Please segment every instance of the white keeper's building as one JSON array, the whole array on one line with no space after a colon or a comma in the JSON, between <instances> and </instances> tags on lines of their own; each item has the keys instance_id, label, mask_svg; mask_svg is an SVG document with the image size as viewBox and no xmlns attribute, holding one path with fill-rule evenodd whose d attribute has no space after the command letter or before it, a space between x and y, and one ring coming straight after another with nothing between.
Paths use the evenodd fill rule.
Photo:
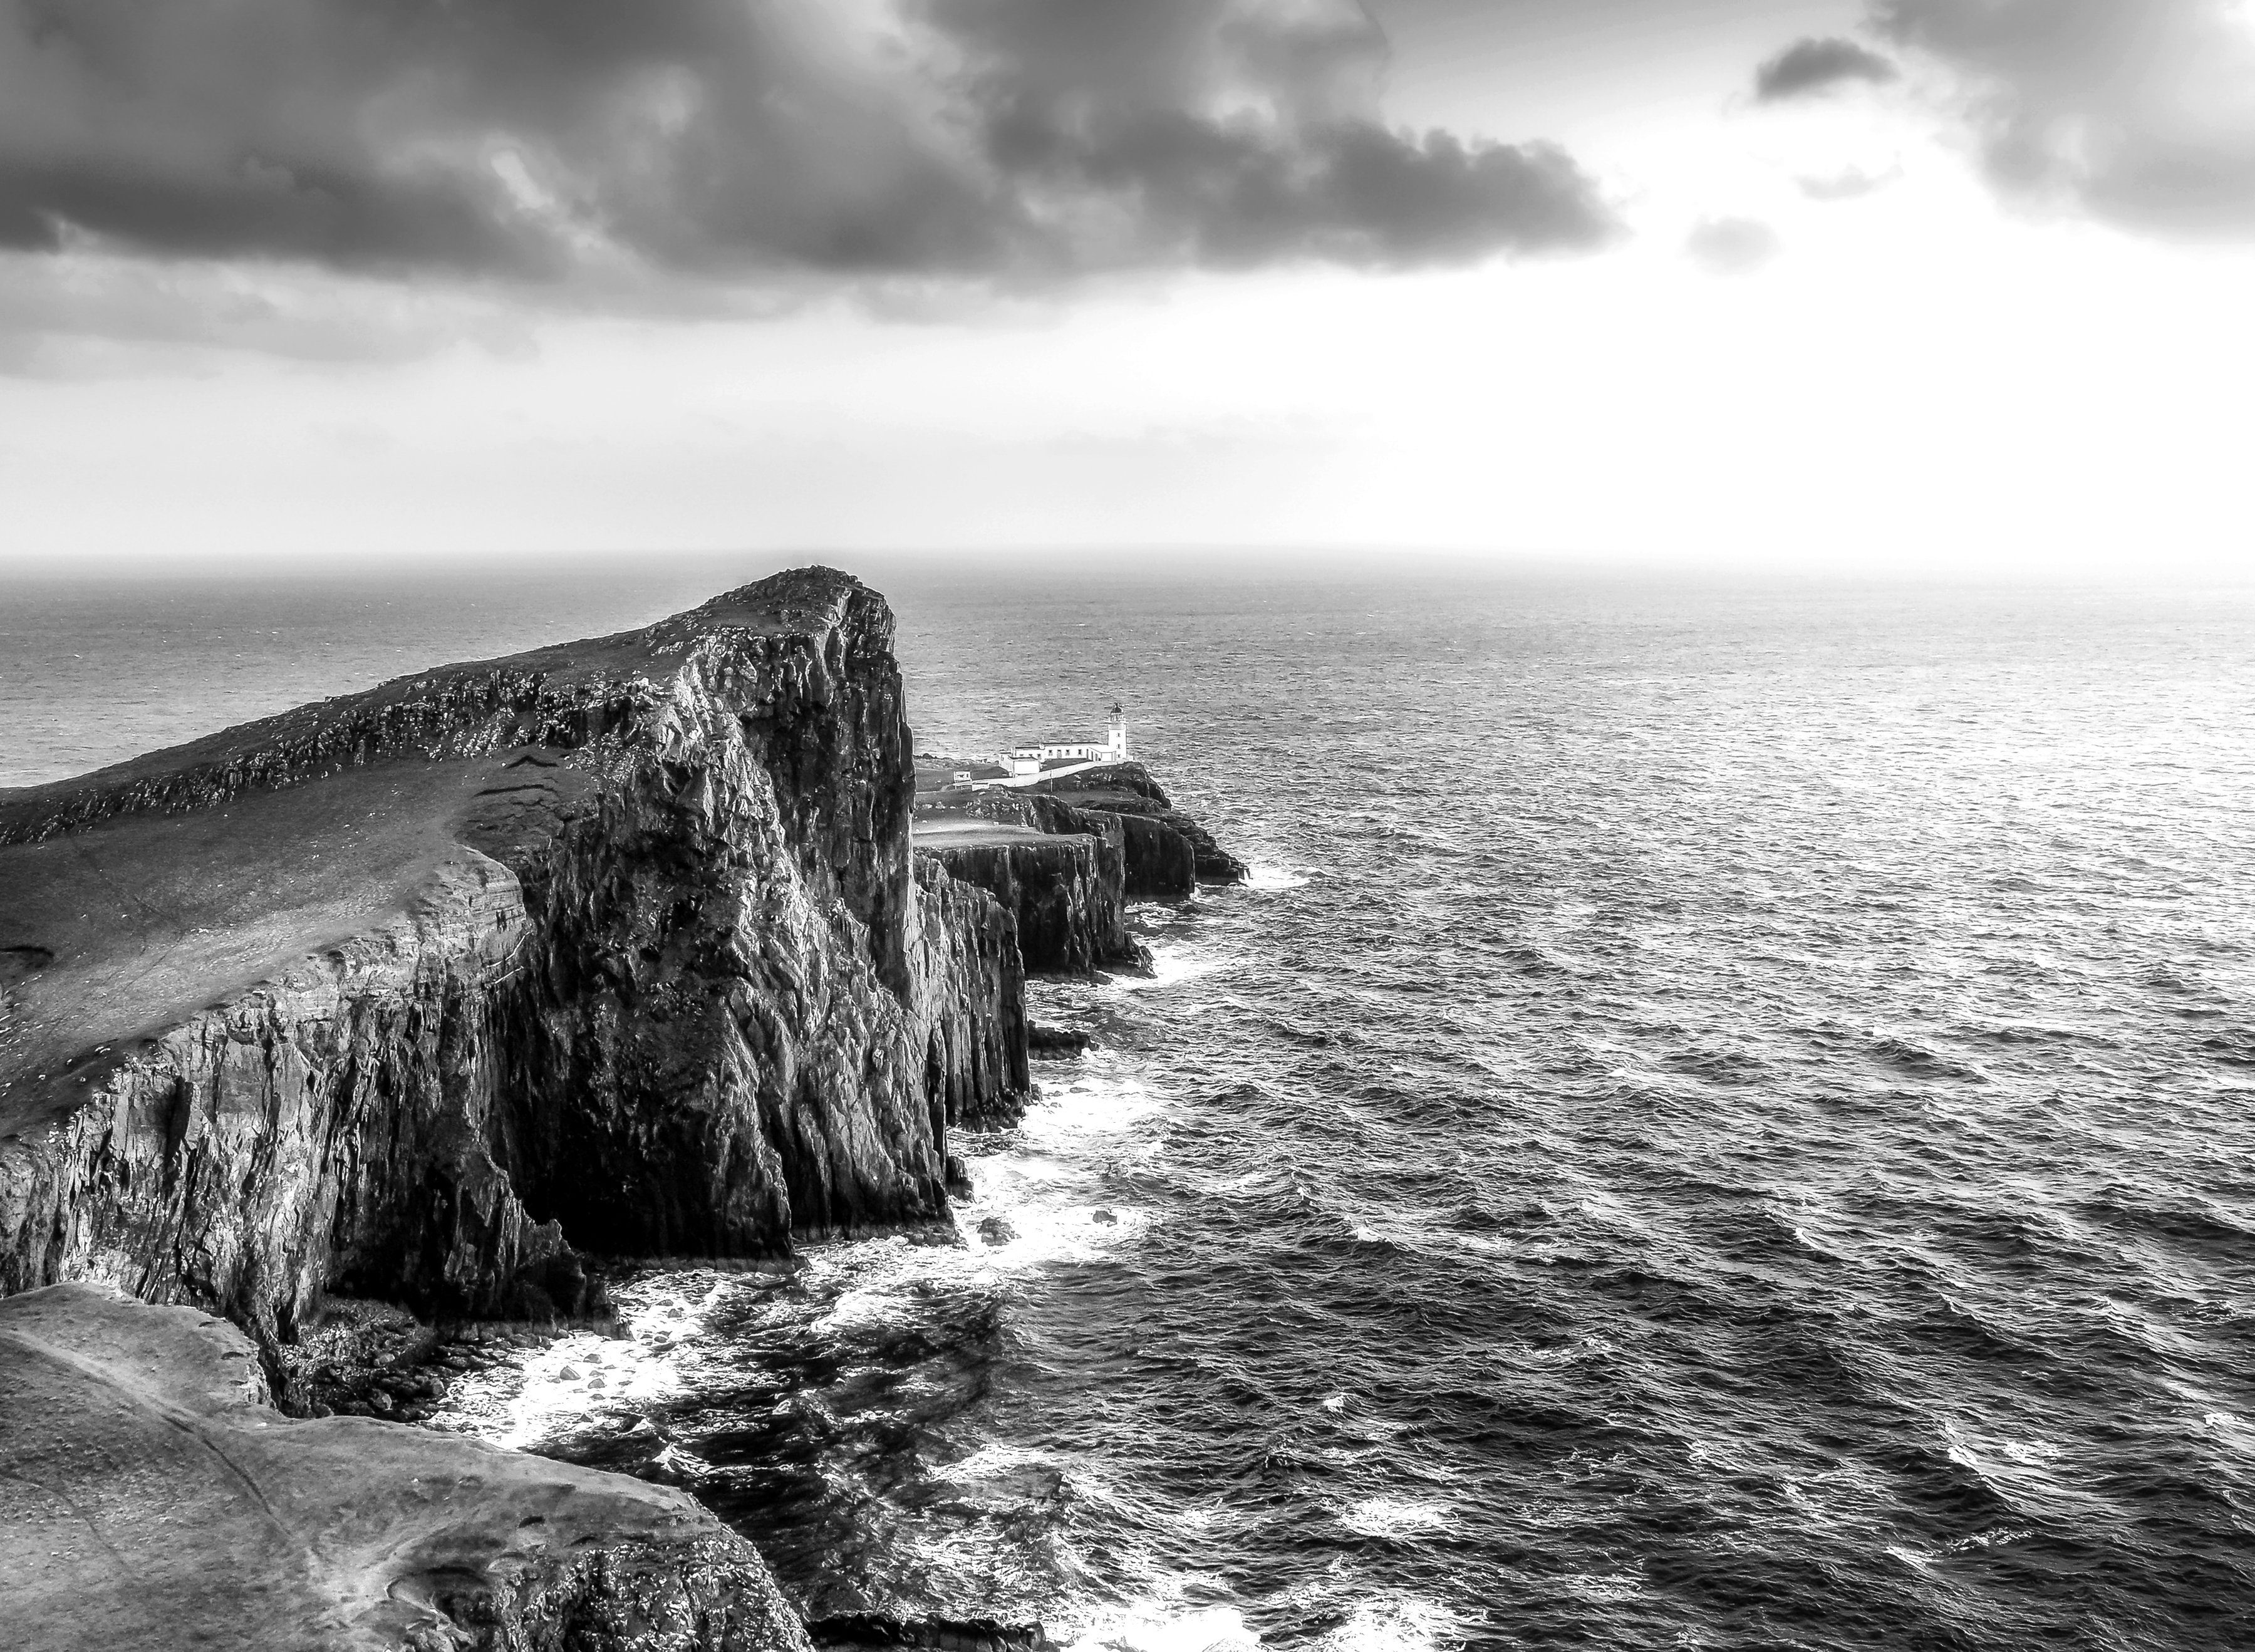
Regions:
<instances>
[{"instance_id":1,"label":"white keeper's building","mask_svg":"<svg viewBox=\"0 0 2255 1652\"><path fill-rule=\"evenodd\" d=\"M1013 779L1038 775L1052 765L1127 762L1128 755L1127 727L1122 709L1116 704L1112 709L1105 743L1057 742L1021 746L1010 750L1006 764Z\"/></svg>"}]
</instances>

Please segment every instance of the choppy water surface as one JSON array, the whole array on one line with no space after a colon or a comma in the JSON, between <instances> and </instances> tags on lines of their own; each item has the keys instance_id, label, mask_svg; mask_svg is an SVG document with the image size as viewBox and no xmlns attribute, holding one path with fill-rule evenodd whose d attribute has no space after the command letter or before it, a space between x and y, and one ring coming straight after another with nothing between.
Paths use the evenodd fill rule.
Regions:
<instances>
[{"instance_id":1,"label":"choppy water surface","mask_svg":"<svg viewBox=\"0 0 2255 1652\"><path fill-rule=\"evenodd\" d=\"M793 1277L654 1269L627 1283L628 1338L573 1339L462 1394L459 1424L543 1449L683 1481L761 1542L804 1604L1044 1619L1061 1639L1134 1648L2223 1647L2255 1642L2255 615L2244 594L2089 596L1536 585L1094 589L893 580L920 737L938 749L989 748L1034 724L1090 725L1116 692L1154 768L1261 875L1142 920L1163 966L1153 981L1039 988L1041 1016L1093 1029L1100 1053L1040 1068L1044 1097L1020 1129L981 1144L958 1245L887 1239L815 1248Z\"/></svg>"}]
</instances>

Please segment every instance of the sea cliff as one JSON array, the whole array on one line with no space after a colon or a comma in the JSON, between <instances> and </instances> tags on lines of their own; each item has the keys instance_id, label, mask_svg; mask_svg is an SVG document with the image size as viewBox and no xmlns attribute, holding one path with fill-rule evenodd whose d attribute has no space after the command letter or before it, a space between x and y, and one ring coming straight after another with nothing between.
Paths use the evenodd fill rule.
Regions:
<instances>
[{"instance_id":1,"label":"sea cliff","mask_svg":"<svg viewBox=\"0 0 2255 1652\"><path fill-rule=\"evenodd\" d=\"M243 1471L209 1495L248 1521L228 1537L284 1581L215 1594L242 1645L802 1647L755 1553L680 1500L597 1474L552 1485L509 1455L363 1418L286 1427L264 1402L317 1416L355 1390L308 1349L348 1342L354 1297L444 1319L568 1317L601 1305L595 1257L787 1258L796 1239L947 1223L956 1132L1011 1123L1030 1094L1025 972L1135 962L1125 903L1233 867L1138 770L965 820L1038 840L983 857L917 843L910 740L884 601L846 575L815 568L767 579L644 630L419 673L56 784L0 794L0 1297L22 1413L0 1452L34 1453L42 1404L165 1417ZM322 1488L364 1450L383 1508L451 1485L445 1520L361 1550L355 1582L292 1523L360 1519ZM85 1644L163 1645L167 1622L129 1576L94 1592ZM9 1510L35 1529L67 1515L68 1474ZM567 1543L515 1536L580 1489ZM86 1475L124 1445L73 1433L57 1448ZM125 1493L104 1542L157 1540ZM44 1607L64 1621L70 1569L40 1563ZM327 1640L280 1608L302 1593ZM383 1410L401 1372L357 1393Z\"/></svg>"},{"instance_id":2,"label":"sea cliff","mask_svg":"<svg viewBox=\"0 0 2255 1652\"><path fill-rule=\"evenodd\" d=\"M1175 806L1142 764L1124 763L1083 770L1021 787L938 785L919 793L915 805L917 851L958 879L988 891L1016 920L1023 960L1029 970L1073 974L1149 967L1149 955L1128 931L1126 904L1132 899L1188 897L1200 882L1234 883L1247 876L1244 864L1221 849L1202 825Z\"/></svg>"},{"instance_id":3,"label":"sea cliff","mask_svg":"<svg viewBox=\"0 0 2255 1652\"><path fill-rule=\"evenodd\" d=\"M434 1312L486 1315L573 1309L584 1297L579 1253L780 1255L792 1238L945 1218L948 1120L1005 1117L1023 1096L1022 1013L998 913L910 862L909 736L885 604L847 577L818 569L764 580L644 631L418 676L0 803L0 938L14 974L0 1050L0 1290L98 1278L148 1299L208 1304L270 1345L293 1339L332 1287L389 1295Z\"/></svg>"}]
</instances>

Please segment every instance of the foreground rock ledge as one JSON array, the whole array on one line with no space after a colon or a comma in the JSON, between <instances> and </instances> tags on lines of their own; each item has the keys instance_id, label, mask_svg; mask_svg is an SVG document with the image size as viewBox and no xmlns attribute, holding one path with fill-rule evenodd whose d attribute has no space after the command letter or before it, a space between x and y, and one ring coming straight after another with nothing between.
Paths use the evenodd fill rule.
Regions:
<instances>
[{"instance_id":1,"label":"foreground rock ledge","mask_svg":"<svg viewBox=\"0 0 2255 1652\"><path fill-rule=\"evenodd\" d=\"M43 1652L175 1652L202 1645L242 1652L327 1652L359 1648L578 1652L805 1652L807 1641L755 1551L684 1493L412 1428L354 1417L292 1422L268 1406L256 1346L233 1327L191 1309L145 1307L91 1287L64 1284L0 1300L0 1641Z\"/></svg>"}]
</instances>

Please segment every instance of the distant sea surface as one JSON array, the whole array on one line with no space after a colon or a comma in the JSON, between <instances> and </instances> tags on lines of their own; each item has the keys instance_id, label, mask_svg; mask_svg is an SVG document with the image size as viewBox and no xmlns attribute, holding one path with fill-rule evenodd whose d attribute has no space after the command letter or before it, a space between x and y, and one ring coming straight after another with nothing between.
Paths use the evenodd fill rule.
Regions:
<instances>
[{"instance_id":1,"label":"distant sea surface","mask_svg":"<svg viewBox=\"0 0 2255 1652\"><path fill-rule=\"evenodd\" d=\"M927 567L873 573L894 601L919 744L951 753L1099 725L1114 696L1162 783L1258 869L1253 885L1140 911L1155 978L1035 988L1038 1017L1093 1030L1096 1054L1038 1065L1043 1097L1018 1130L978 1142L956 1244L887 1239L812 1247L790 1278L676 1267L624 1274L627 1336L574 1338L457 1388L453 1426L688 1485L761 1544L807 1607L1045 1620L1059 1641L1131 1648L2175 1648L2255 1645L2255 606L2247 592L2034 593L1414 577L1170 584ZM0 784L41 780L430 664L641 623L766 567L546 582L0 588Z\"/></svg>"}]
</instances>

